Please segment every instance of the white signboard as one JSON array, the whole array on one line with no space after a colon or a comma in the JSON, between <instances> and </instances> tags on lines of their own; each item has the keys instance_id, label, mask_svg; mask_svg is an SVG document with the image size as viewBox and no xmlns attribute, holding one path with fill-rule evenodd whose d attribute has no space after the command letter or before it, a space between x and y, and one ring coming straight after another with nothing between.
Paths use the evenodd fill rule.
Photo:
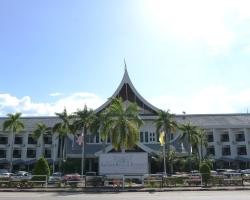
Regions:
<instances>
[{"instance_id":1,"label":"white signboard","mask_svg":"<svg viewBox=\"0 0 250 200\"><path fill-rule=\"evenodd\" d=\"M146 153L108 153L104 154L99 155L99 174L102 175L113 175L117 174L128 175L134 175L147 174L149 169L148 168L148 154Z\"/></svg>"}]
</instances>

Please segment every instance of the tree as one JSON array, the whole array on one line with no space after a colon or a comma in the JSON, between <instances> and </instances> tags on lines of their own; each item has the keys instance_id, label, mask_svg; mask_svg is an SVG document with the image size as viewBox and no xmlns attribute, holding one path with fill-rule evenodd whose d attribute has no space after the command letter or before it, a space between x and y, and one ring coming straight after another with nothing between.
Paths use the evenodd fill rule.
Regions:
<instances>
[{"instance_id":1,"label":"tree","mask_svg":"<svg viewBox=\"0 0 250 200\"><path fill-rule=\"evenodd\" d=\"M60 145L60 153L59 166L60 172L62 169L62 161L64 160L65 148L66 143L65 139L67 135L67 134L71 132L71 130L70 126L71 126L70 122L72 118L72 115L68 115L67 111L64 107L64 109L62 113L54 113L58 116L61 121L61 122L55 124L52 130L54 133L58 133L59 137Z\"/></svg>"},{"instance_id":2,"label":"tree","mask_svg":"<svg viewBox=\"0 0 250 200\"><path fill-rule=\"evenodd\" d=\"M185 141L187 138L188 146L189 163L189 169L191 172L192 168L191 163L192 150L192 146L197 144L199 140L198 129L199 128L191 124L191 122L187 122L189 123L179 125L179 128L182 132L180 138L178 138L182 141Z\"/></svg>"},{"instance_id":3,"label":"tree","mask_svg":"<svg viewBox=\"0 0 250 200\"><path fill-rule=\"evenodd\" d=\"M168 161L166 162L170 164L170 172L173 173L174 169L173 163L174 163L178 161L176 154L176 152L175 151L171 149L169 153L169 154L168 158L165 154L166 158L165 159ZM155 161L158 166L159 167L157 172L159 172L159 170L162 170L163 162L164 162L164 155L162 152L158 154L153 154L152 159ZM164 148L163 146L162 148Z\"/></svg>"},{"instance_id":4,"label":"tree","mask_svg":"<svg viewBox=\"0 0 250 200\"><path fill-rule=\"evenodd\" d=\"M50 170L47 160L43 157L45 156L41 156L35 164L33 171L33 174L36 175L46 175L47 177L48 178L50 174ZM43 178L42 176L40 177L34 177L35 180L46 180L44 176Z\"/></svg>"},{"instance_id":5,"label":"tree","mask_svg":"<svg viewBox=\"0 0 250 200\"><path fill-rule=\"evenodd\" d=\"M200 161L204 160L203 159L203 149L204 145L206 148L208 144L207 137L207 136L204 130L205 129L198 128L198 143L196 143L200 145L199 149L200 147Z\"/></svg>"},{"instance_id":6,"label":"tree","mask_svg":"<svg viewBox=\"0 0 250 200\"><path fill-rule=\"evenodd\" d=\"M202 182L206 184L204 185L207 186L207 184L210 178L211 174L210 168L208 164L204 162L205 163L201 163L199 171L200 171L202 178Z\"/></svg>"},{"instance_id":7,"label":"tree","mask_svg":"<svg viewBox=\"0 0 250 200\"><path fill-rule=\"evenodd\" d=\"M170 148L171 132L175 132L176 128L177 128L177 124L175 120L174 119L174 115L170 113L169 109L168 111L166 111L161 110L158 112L158 116L155 122L156 126L156 131L158 135L162 130L165 134L165 143L163 147L167 149L167 157L169 158L170 156ZM172 161L169 159L167 159L167 163L166 166L169 166L170 163L168 163ZM164 169L164 173L166 173L166 169Z\"/></svg>"},{"instance_id":8,"label":"tree","mask_svg":"<svg viewBox=\"0 0 250 200\"><path fill-rule=\"evenodd\" d=\"M52 133L52 129L49 127L48 127L43 123L37 123L36 128L33 132L33 135L32 135L35 140L38 140L39 138L43 139L41 140L42 146L42 154L44 155L45 148L44 145L45 145L44 142L44 136L47 135L51 134Z\"/></svg>"},{"instance_id":9,"label":"tree","mask_svg":"<svg viewBox=\"0 0 250 200\"><path fill-rule=\"evenodd\" d=\"M103 149L103 153L105 153L106 144L109 136L110 135L111 125L111 119L107 113L105 109L104 111L95 115L95 118L93 122L93 132L100 133L100 136L102 141Z\"/></svg>"},{"instance_id":10,"label":"tree","mask_svg":"<svg viewBox=\"0 0 250 200\"><path fill-rule=\"evenodd\" d=\"M97 130L93 127L93 126L95 118L96 117L94 111L91 109L89 110L86 105L85 105L83 110L78 110L78 111L74 113L74 120L73 125L76 129L77 130L81 131L83 135L82 134L83 139L82 152L82 175L84 174L85 170L85 154L86 138L87 132L88 130L93 131Z\"/></svg>"},{"instance_id":11,"label":"tree","mask_svg":"<svg viewBox=\"0 0 250 200\"><path fill-rule=\"evenodd\" d=\"M116 150L120 150L125 151L125 149L131 148L135 146L139 140L139 128L142 124L143 123L139 116L139 110L137 104L129 102L125 103L123 103L122 98L113 98L110 105L107 109L107 115L110 117L109 120L108 132L110 133L112 141L112 144Z\"/></svg>"},{"instance_id":12,"label":"tree","mask_svg":"<svg viewBox=\"0 0 250 200\"><path fill-rule=\"evenodd\" d=\"M13 159L13 151L14 145L15 135L24 129L24 124L20 121L21 113L16 113L14 114L10 114L6 115L9 117L4 121L3 126L3 131L9 131L9 132L11 135L10 153L10 171L12 171L13 165L12 161Z\"/></svg>"}]
</instances>

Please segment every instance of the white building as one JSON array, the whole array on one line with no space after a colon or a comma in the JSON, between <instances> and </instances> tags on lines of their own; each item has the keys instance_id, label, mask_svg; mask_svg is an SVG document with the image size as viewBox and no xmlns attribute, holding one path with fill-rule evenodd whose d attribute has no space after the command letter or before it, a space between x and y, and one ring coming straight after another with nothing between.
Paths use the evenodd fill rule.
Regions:
<instances>
[{"instance_id":1,"label":"white building","mask_svg":"<svg viewBox=\"0 0 250 200\"><path fill-rule=\"evenodd\" d=\"M176 121L181 124L189 121L198 126L205 129L208 137L208 148L204 150L204 154L208 154L214 157L217 162L217 167L250 168L250 114L207 114L185 115L176 115ZM148 102L137 92L130 79L126 69L121 82L117 89L111 97L121 97L126 101L136 102L140 109L140 117L143 119L144 123L140 129L140 141L137 145L136 151L142 151L150 154L155 153L159 153L160 150L159 137L156 133L156 129L154 121L157 117L158 108L152 105ZM31 135L37 123L41 122L45 123L48 127L54 127L52 126L60 120L56 117L23 117L22 120L25 126L25 130L15 136L15 142L13 154L13 164L19 166L23 165L28 166L32 165L42 155L42 150L41 139L37 142L33 140ZM87 170L91 171L98 170L98 158L102 151L103 146L99 135L88 135L86 147ZM5 119L0 117L0 168L7 166L10 160L10 146L12 139L10 134L2 132L2 124ZM45 137L45 156L51 165L58 162L59 148L59 143L57 135ZM81 147L75 143L75 137L68 134L66 156L68 158L81 158ZM177 153L181 154L185 154L185 150L186 144L182 145L177 140L179 132L172 137L172 144ZM110 104L110 99L94 111L101 112ZM108 145L105 149L106 152L112 152L113 148L109 139Z\"/></svg>"}]
</instances>

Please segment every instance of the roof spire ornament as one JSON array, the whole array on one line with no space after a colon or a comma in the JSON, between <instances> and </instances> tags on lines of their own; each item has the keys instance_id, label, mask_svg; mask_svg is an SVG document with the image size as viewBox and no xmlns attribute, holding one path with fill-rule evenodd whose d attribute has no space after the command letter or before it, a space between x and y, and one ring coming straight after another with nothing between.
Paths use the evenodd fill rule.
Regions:
<instances>
[{"instance_id":1,"label":"roof spire ornament","mask_svg":"<svg viewBox=\"0 0 250 200\"><path fill-rule=\"evenodd\" d=\"M126 62L124 57L124 70L127 71L127 67Z\"/></svg>"},{"instance_id":2,"label":"roof spire ornament","mask_svg":"<svg viewBox=\"0 0 250 200\"><path fill-rule=\"evenodd\" d=\"M124 74L121 82L116 90L108 101L107 101L101 106L95 110L96 113L100 112L106 108L111 102L111 100L110 99L115 98L119 96L123 95L125 100L128 100L129 94L130 96L130 97L134 99L133 101L139 102L140 100L140 103L143 109L143 114L147 108L147 112L156 114L159 109L155 107L144 99L137 91L133 85L130 79L128 74L126 62L124 57Z\"/></svg>"}]
</instances>

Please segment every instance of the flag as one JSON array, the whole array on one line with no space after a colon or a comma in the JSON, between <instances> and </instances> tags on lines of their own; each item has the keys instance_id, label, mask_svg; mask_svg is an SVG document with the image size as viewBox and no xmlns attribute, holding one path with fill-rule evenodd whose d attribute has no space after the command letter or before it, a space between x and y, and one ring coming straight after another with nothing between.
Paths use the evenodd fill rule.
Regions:
<instances>
[{"instance_id":1,"label":"flag","mask_svg":"<svg viewBox=\"0 0 250 200\"><path fill-rule=\"evenodd\" d=\"M160 134L159 139L159 141L162 147L165 143L165 134L163 130Z\"/></svg>"},{"instance_id":2,"label":"flag","mask_svg":"<svg viewBox=\"0 0 250 200\"><path fill-rule=\"evenodd\" d=\"M77 139L76 142L78 145L83 145L84 141L83 132L80 136L79 135Z\"/></svg>"}]
</instances>

